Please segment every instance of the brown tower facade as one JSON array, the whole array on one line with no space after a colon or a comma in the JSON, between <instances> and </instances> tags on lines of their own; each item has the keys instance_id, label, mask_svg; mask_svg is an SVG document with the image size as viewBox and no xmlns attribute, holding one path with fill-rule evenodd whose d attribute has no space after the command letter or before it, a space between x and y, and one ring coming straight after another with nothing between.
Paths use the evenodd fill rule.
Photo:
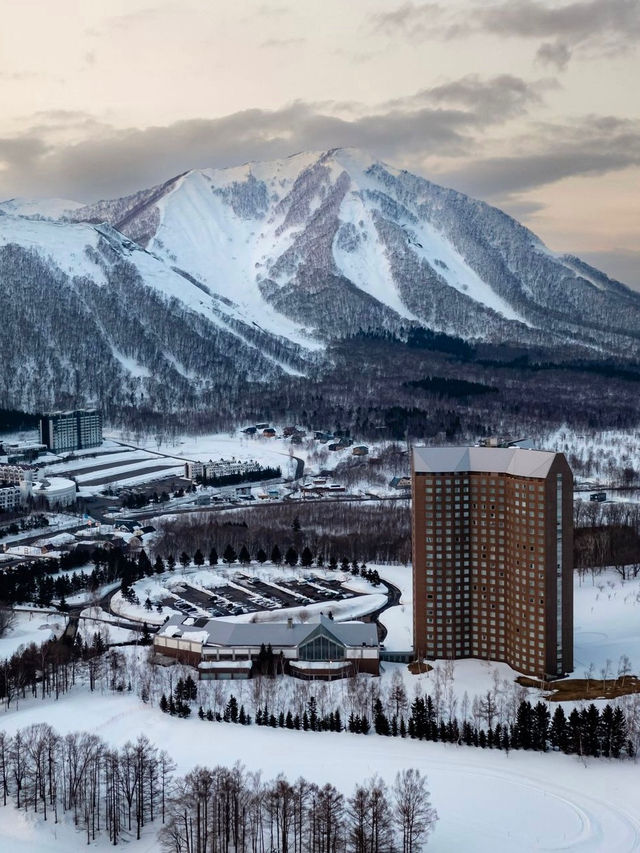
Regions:
<instances>
[{"instance_id":1,"label":"brown tower facade","mask_svg":"<svg viewBox=\"0 0 640 853\"><path fill-rule=\"evenodd\" d=\"M419 658L477 658L504 661L520 672L539 677L558 677L573 670L573 476L563 454L515 448L459 447L455 448L415 448L412 455L413 623L415 653Z\"/></svg>"}]
</instances>

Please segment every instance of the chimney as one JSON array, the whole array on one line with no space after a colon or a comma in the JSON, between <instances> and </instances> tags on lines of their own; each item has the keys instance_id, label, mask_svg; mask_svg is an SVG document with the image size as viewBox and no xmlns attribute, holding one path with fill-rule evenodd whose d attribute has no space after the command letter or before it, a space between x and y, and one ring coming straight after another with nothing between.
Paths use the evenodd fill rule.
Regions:
<instances>
[{"instance_id":1,"label":"chimney","mask_svg":"<svg viewBox=\"0 0 640 853\"><path fill-rule=\"evenodd\" d=\"M287 622L287 627L288 629L292 629L293 627L293 619L292 617L288 617Z\"/></svg>"}]
</instances>

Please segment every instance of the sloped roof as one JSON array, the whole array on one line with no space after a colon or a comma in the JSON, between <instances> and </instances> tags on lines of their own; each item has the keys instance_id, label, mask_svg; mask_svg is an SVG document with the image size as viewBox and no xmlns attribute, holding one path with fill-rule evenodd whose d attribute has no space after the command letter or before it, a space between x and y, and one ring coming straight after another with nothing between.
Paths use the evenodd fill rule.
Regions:
<instances>
[{"instance_id":1,"label":"sloped roof","mask_svg":"<svg viewBox=\"0 0 640 853\"><path fill-rule=\"evenodd\" d=\"M540 478L546 477L557 455L555 452L526 449L515 447L505 448L477 447L418 447L413 449L414 470L418 473L457 472L482 472L505 473L517 476Z\"/></svg>"},{"instance_id":2,"label":"sloped roof","mask_svg":"<svg viewBox=\"0 0 640 853\"><path fill-rule=\"evenodd\" d=\"M195 639L196 633L198 643L203 633L207 634L206 645L234 646L250 646L271 645L277 647L298 646L319 630L333 636L335 640L343 645L352 647L365 645L370 647L378 645L377 629L374 624L357 621L352 622L338 623L324 616L320 616L319 622L295 623L290 627L286 622L274 623L249 623L225 621L220 619L210 619L202 626L202 620L197 620L198 624L184 624L190 618L175 614L159 631L160 635L172 637L181 636L185 639Z\"/></svg>"}]
</instances>

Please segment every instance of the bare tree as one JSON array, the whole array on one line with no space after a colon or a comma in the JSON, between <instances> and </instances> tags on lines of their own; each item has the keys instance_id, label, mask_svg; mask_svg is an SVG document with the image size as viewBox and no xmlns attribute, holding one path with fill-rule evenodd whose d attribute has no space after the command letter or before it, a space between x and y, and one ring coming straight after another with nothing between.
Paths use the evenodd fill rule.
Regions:
<instances>
[{"instance_id":1,"label":"bare tree","mask_svg":"<svg viewBox=\"0 0 640 853\"><path fill-rule=\"evenodd\" d=\"M402 853L416 853L432 831L438 818L437 812L430 804L429 794L426 777L416 769L411 768L397 773L393 789L395 804L395 821L402 839Z\"/></svg>"}]
</instances>

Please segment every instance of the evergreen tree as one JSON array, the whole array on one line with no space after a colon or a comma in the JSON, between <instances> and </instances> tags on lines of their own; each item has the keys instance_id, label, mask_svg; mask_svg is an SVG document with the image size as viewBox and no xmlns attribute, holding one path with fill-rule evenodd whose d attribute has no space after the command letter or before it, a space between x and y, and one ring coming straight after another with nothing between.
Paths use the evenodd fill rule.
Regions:
<instances>
[{"instance_id":1,"label":"evergreen tree","mask_svg":"<svg viewBox=\"0 0 640 853\"><path fill-rule=\"evenodd\" d=\"M169 571L173 572L175 568L175 557L171 553L167 558L167 567Z\"/></svg>"},{"instance_id":2,"label":"evergreen tree","mask_svg":"<svg viewBox=\"0 0 640 853\"><path fill-rule=\"evenodd\" d=\"M621 753L628 736L628 729L626 720L623 712L620 707L616 707L613 712L611 732L611 756L617 759ZM629 757L633 757L633 747L631 751L627 750Z\"/></svg>"},{"instance_id":3,"label":"evergreen tree","mask_svg":"<svg viewBox=\"0 0 640 853\"><path fill-rule=\"evenodd\" d=\"M344 573L349 571L350 562L348 558L347 557L343 557L341 561L341 569Z\"/></svg>"},{"instance_id":4,"label":"evergreen tree","mask_svg":"<svg viewBox=\"0 0 640 853\"><path fill-rule=\"evenodd\" d=\"M190 565L191 559L189 555L184 551L180 555L179 559L180 563L183 567L185 569Z\"/></svg>"},{"instance_id":5,"label":"evergreen tree","mask_svg":"<svg viewBox=\"0 0 640 853\"><path fill-rule=\"evenodd\" d=\"M302 567L310 567L313 562L313 555L311 551L308 547L305 547L302 552L300 560Z\"/></svg>"},{"instance_id":6,"label":"evergreen tree","mask_svg":"<svg viewBox=\"0 0 640 853\"><path fill-rule=\"evenodd\" d=\"M334 555L331 555L329 561L328 568L333 571L337 570L338 566L337 560Z\"/></svg>"},{"instance_id":7,"label":"evergreen tree","mask_svg":"<svg viewBox=\"0 0 640 853\"><path fill-rule=\"evenodd\" d=\"M214 546L212 548L209 555L209 565L214 566L218 564L218 555L216 550Z\"/></svg>"},{"instance_id":8,"label":"evergreen tree","mask_svg":"<svg viewBox=\"0 0 640 853\"><path fill-rule=\"evenodd\" d=\"M567 752L580 755L584 755L583 742L583 730L581 716L575 707L571 712L568 719L567 736Z\"/></svg>"},{"instance_id":9,"label":"evergreen tree","mask_svg":"<svg viewBox=\"0 0 640 853\"><path fill-rule=\"evenodd\" d=\"M247 545L243 545L240 551L239 556L239 560L242 565L249 565L251 559L250 554L246 546Z\"/></svg>"},{"instance_id":10,"label":"evergreen tree","mask_svg":"<svg viewBox=\"0 0 640 853\"><path fill-rule=\"evenodd\" d=\"M278 546L274 544L271 554L271 563L278 565L282 562L282 555L280 550Z\"/></svg>"},{"instance_id":11,"label":"evergreen tree","mask_svg":"<svg viewBox=\"0 0 640 853\"><path fill-rule=\"evenodd\" d=\"M549 734L551 743L554 748L565 752L567 749L567 723L565 713L561 705L558 705L554 713Z\"/></svg>"},{"instance_id":12,"label":"evergreen tree","mask_svg":"<svg viewBox=\"0 0 640 853\"><path fill-rule=\"evenodd\" d=\"M374 705L374 729L377 734L388 736L390 733L390 729L389 722L384 712L381 700L378 697Z\"/></svg>"},{"instance_id":13,"label":"evergreen tree","mask_svg":"<svg viewBox=\"0 0 640 853\"><path fill-rule=\"evenodd\" d=\"M297 565L298 561L298 552L293 547L289 547L286 553L285 558L286 563L293 567L293 566Z\"/></svg>"},{"instance_id":14,"label":"evergreen tree","mask_svg":"<svg viewBox=\"0 0 640 853\"><path fill-rule=\"evenodd\" d=\"M261 548L257 551L256 555L256 559L260 564L264 564L267 560L267 555L264 550Z\"/></svg>"},{"instance_id":15,"label":"evergreen tree","mask_svg":"<svg viewBox=\"0 0 640 853\"><path fill-rule=\"evenodd\" d=\"M600 715L596 706L592 703L580 713L583 730L583 742L584 754L598 757L600 753L599 735L600 731Z\"/></svg>"},{"instance_id":16,"label":"evergreen tree","mask_svg":"<svg viewBox=\"0 0 640 853\"><path fill-rule=\"evenodd\" d=\"M161 556L157 555L154 565L154 570L156 574L162 574L165 570L165 566Z\"/></svg>"},{"instance_id":17,"label":"evergreen tree","mask_svg":"<svg viewBox=\"0 0 640 853\"><path fill-rule=\"evenodd\" d=\"M225 549L223 553L223 561L229 565L235 562L237 558L237 555L235 550L230 543L228 544Z\"/></svg>"},{"instance_id":18,"label":"evergreen tree","mask_svg":"<svg viewBox=\"0 0 640 853\"><path fill-rule=\"evenodd\" d=\"M546 751L549 732L550 713L546 703L539 701L534 708L532 718L533 723L532 744L533 748L539 751Z\"/></svg>"},{"instance_id":19,"label":"evergreen tree","mask_svg":"<svg viewBox=\"0 0 640 853\"><path fill-rule=\"evenodd\" d=\"M195 552L193 559L194 564L199 567L204 565L205 560L204 556L199 548Z\"/></svg>"},{"instance_id":20,"label":"evergreen tree","mask_svg":"<svg viewBox=\"0 0 640 853\"><path fill-rule=\"evenodd\" d=\"M161 697L159 705L160 709L163 713L167 712L169 708L169 704L165 694L163 693Z\"/></svg>"}]
</instances>

